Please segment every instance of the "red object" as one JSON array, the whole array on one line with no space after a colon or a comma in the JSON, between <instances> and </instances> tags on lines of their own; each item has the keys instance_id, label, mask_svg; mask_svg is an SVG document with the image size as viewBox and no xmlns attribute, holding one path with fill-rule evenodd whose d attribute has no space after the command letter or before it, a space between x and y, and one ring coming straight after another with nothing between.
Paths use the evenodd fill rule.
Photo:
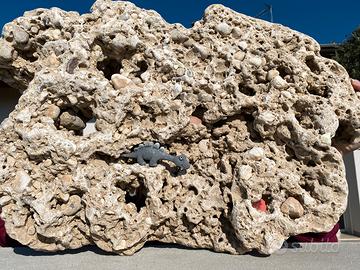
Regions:
<instances>
[{"instance_id":1,"label":"red object","mask_svg":"<svg viewBox=\"0 0 360 270\"><path fill-rule=\"evenodd\" d=\"M5 223L0 217L0 246L3 247L7 246L7 241L6 241L7 239L5 227ZM0 208L0 212L1 214L1 210Z\"/></svg>"},{"instance_id":2,"label":"red object","mask_svg":"<svg viewBox=\"0 0 360 270\"><path fill-rule=\"evenodd\" d=\"M338 223L333 227L332 231L320 233L307 233L294 236L290 237L287 242L338 242L337 235L336 235L339 230L340 227Z\"/></svg>"},{"instance_id":3,"label":"red object","mask_svg":"<svg viewBox=\"0 0 360 270\"><path fill-rule=\"evenodd\" d=\"M262 199L258 200L260 201L254 202L253 201L252 206L257 209L257 210L262 212L266 212L267 210L266 202Z\"/></svg>"}]
</instances>

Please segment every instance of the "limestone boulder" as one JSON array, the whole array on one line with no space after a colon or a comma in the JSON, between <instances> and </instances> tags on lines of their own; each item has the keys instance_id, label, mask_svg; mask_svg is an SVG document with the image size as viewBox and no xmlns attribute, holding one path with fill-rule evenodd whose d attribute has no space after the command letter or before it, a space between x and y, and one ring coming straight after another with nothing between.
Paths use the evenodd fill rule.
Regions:
<instances>
[{"instance_id":1,"label":"limestone boulder","mask_svg":"<svg viewBox=\"0 0 360 270\"><path fill-rule=\"evenodd\" d=\"M212 5L206 9L203 18L188 29L179 24L168 24L156 11L140 9L130 2L99 0L94 3L91 13L82 15L57 9L39 9L27 12L21 17L5 25L0 43L0 80L23 92L15 109L0 126L0 206L9 236L37 250L55 251L95 244L104 250L121 254L133 254L148 241L156 241L237 254L255 250L268 255L278 249L289 236L309 232L329 231L346 208L347 188L342 157L334 144L359 142L360 121L359 98L352 88L346 70L335 61L321 57L319 44L310 37L283 26L245 16L221 5ZM144 141L159 142L171 154L185 154L192 164L185 174L177 174L172 162L162 161L155 167L143 166L120 157ZM261 211L254 206L260 201L267 205ZM94 122L93 133L82 131Z\"/></svg>"}]
</instances>

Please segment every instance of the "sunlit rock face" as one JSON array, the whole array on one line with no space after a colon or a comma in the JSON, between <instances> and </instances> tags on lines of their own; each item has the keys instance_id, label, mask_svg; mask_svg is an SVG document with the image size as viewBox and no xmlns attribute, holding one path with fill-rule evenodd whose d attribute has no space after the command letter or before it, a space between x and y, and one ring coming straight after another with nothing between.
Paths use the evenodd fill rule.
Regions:
<instances>
[{"instance_id":1,"label":"sunlit rock face","mask_svg":"<svg viewBox=\"0 0 360 270\"><path fill-rule=\"evenodd\" d=\"M92 13L83 15L54 8L30 11L5 26L0 44L0 80L23 93L16 108L0 126L0 204L8 233L18 241L35 249L51 251L77 248L93 243L102 249L120 254L133 254L148 241L158 241L237 254L255 250L267 254L276 251L290 235L330 230L346 207L347 191L342 155L331 145L359 140L360 121L359 100L352 88L346 71L338 63L320 56L318 44L310 37L280 25L258 20L235 12L221 5L212 5L206 9L203 18L188 30L179 24L168 24L155 11L140 9L130 2L100 0L93 5ZM159 142L171 154L186 154L192 166L185 173L177 174L174 163L163 161L155 167L143 166L120 156L145 141ZM256 207L261 201L263 208Z\"/></svg>"}]
</instances>

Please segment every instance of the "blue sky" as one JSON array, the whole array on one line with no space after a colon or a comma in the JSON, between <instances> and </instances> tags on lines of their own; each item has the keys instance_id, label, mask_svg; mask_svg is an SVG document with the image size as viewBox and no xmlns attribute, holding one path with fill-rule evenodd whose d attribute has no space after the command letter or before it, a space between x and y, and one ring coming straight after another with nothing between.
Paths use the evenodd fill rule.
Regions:
<instances>
[{"instance_id":1,"label":"blue sky","mask_svg":"<svg viewBox=\"0 0 360 270\"><path fill-rule=\"evenodd\" d=\"M220 3L246 15L255 16L261 12L265 7L265 3L273 5L273 10L274 22L282 24L307 34L311 36L321 43L342 42L356 28L360 25L360 0L343 0L341 1L333 0L232 0L132 0L130 1L141 7L155 10L163 16L167 21L172 23L177 22L182 23L185 27L190 27L192 22L201 18L204 10L208 5L215 3ZM22 15L24 11L40 7L49 7L56 6L66 10L75 10L81 13L88 12L94 0L10 0L2 2L0 12L0 27L17 17ZM270 17L265 15L263 19L270 20Z\"/></svg>"}]
</instances>

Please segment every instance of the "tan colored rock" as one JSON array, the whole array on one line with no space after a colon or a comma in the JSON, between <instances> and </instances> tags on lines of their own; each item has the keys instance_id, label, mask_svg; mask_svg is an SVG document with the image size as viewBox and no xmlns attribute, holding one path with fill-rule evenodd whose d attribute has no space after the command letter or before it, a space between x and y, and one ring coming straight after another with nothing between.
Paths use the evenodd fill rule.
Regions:
<instances>
[{"instance_id":1,"label":"tan colored rock","mask_svg":"<svg viewBox=\"0 0 360 270\"><path fill-rule=\"evenodd\" d=\"M45 115L49 117L54 120L56 120L59 116L61 111L59 107L53 104L52 104L46 109L45 114Z\"/></svg>"},{"instance_id":2,"label":"tan colored rock","mask_svg":"<svg viewBox=\"0 0 360 270\"><path fill-rule=\"evenodd\" d=\"M122 75L118 74L114 74L111 76L111 80L113 84L115 89L119 90L126 87L127 86L133 82L128 78Z\"/></svg>"},{"instance_id":3,"label":"tan colored rock","mask_svg":"<svg viewBox=\"0 0 360 270\"><path fill-rule=\"evenodd\" d=\"M70 130L80 130L84 129L86 125L85 124L81 118L77 116L74 112L70 111L66 111L60 115L60 125Z\"/></svg>"},{"instance_id":4,"label":"tan colored rock","mask_svg":"<svg viewBox=\"0 0 360 270\"><path fill-rule=\"evenodd\" d=\"M299 218L300 217L304 215L304 209L300 202L296 199L292 197L288 197L285 201L285 202L282 203L281 208L280 208L283 213L288 215L293 219Z\"/></svg>"},{"instance_id":5,"label":"tan colored rock","mask_svg":"<svg viewBox=\"0 0 360 270\"><path fill-rule=\"evenodd\" d=\"M81 15L56 9L42 9L26 12L25 16L5 25L0 43L0 80L24 92L15 109L0 127L0 205L7 230L11 237L34 249L54 251L94 244L106 251L130 255L137 251L148 241L158 241L239 254L254 250L268 255L279 248L289 235L330 230L345 210L347 198L347 188L342 156L332 145L359 141L360 115L359 100L352 88L348 75L338 63L320 56L320 47L312 38L285 27L245 16L220 5L212 5L205 10L204 17L188 30L179 24L168 24L156 12L140 9L130 2L99 0L94 3L92 13ZM186 154L192 164L187 172L176 176L173 162L162 161L156 167L142 166L119 157L145 141L157 141L172 154ZM266 201L268 212L256 211L252 202ZM97 129L91 134L81 131L91 119Z\"/></svg>"}]
</instances>

